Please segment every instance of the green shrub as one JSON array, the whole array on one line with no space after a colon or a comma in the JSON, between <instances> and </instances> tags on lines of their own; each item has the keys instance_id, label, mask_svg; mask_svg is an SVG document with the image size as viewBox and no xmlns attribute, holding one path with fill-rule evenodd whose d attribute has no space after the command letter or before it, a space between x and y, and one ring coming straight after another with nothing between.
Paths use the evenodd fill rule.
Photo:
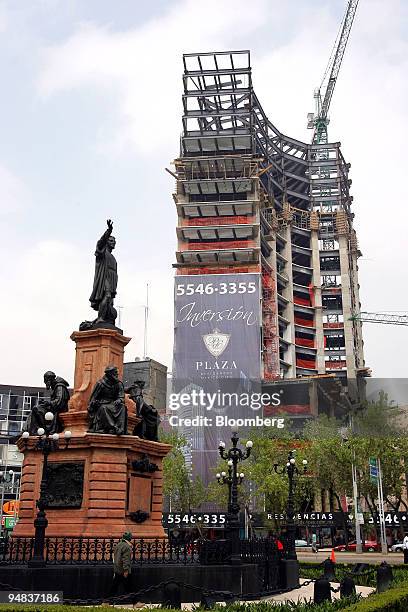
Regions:
<instances>
[{"instance_id":1,"label":"green shrub","mask_svg":"<svg viewBox=\"0 0 408 612\"><path fill-rule=\"evenodd\" d=\"M408 608L408 585L406 582L383 593L372 595L358 603L349 606L343 609L343 612L407 612Z\"/></svg>"},{"instance_id":2,"label":"green shrub","mask_svg":"<svg viewBox=\"0 0 408 612\"><path fill-rule=\"evenodd\" d=\"M227 606L213 608L215 612L336 612L342 610L356 599L335 600L331 603L327 602L322 604L316 605L312 603L301 603L297 604L290 602L283 604L267 602L253 603L252 602L244 604L238 603L228 604ZM0 604L0 612L63 612L103 612L104 607L96 607L72 606L31 604ZM161 609L161 612L178 612L171 610L165 610ZM198 612L201 608L197 607L194 609Z\"/></svg>"},{"instance_id":3,"label":"green shrub","mask_svg":"<svg viewBox=\"0 0 408 612\"><path fill-rule=\"evenodd\" d=\"M266 602L241 604L239 603L229 604L225 607L215 608L216 612L334 612L342 610L352 602L356 601L356 598L346 598L348 599L334 600L331 602L325 602L321 604L315 604L312 602L306 602L296 603L292 602L282 603L278 603Z\"/></svg>"},{"instance_id":4,"label":"green shrub","mask_svg":"<svg viewBox=\"0 0 408 612\"><path fill-rule=\"evenodd\" d=\"M58 604L53 605L29 603L25 604L16 604L9 603L5 604L0 604L0 612L38 612L102 612L105 608L98 606L100 607L69 606ZM108 610L111 608L106 608Z\"/></svg>"},{"instance_id":5,"label":"green shrub","mask_svg":"<svg viewBox=\"0 0 408 612\"><path fill-rule=\"evenodd\" d=\"M228 604L224 607L215 607L213 612L334 612L342 610L347 606L356 601L356 597L339 600L333 600L333 602L326 602L318 605L311 602L300 602L302 603L288 602L284 603L263 601L257 603L253 602L245 603L241 603L237 602ZM195 612L201 612L202 609L195 607Z\"/></svg>"},{"instance_id":6,"label":"green shrub","mask_svg":"<svg viewBox=\"0 0 408 612\"><path fill-rule=\"evenodd\" d=\"M323 571L321 566L313 563L304 562L300 562L300 577L308 579L315 579L322 576ZM392 566L393 574L393 583L394 585L408 581L408 566L404 565L399 566ZM376 573L373 572L366 576L356 576L355 581L357 585L376 588ZM336 576L339 582L346 573L350 573L355 564L336 563ZM368 569L376 569L379 565L370 564Z\"/></svg>"}]
</instances>

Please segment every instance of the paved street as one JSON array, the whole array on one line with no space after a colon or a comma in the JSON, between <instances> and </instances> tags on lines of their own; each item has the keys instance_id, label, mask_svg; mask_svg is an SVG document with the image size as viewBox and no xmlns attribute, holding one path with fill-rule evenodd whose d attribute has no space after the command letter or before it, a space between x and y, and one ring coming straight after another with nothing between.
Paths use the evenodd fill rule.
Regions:
<instances>
[{"instance_id":1,"label":"paved street","mask_svg":"<svg viewBox=\"0 0 408 612\"><path fill-rule=\"evenodd\" d=\"M353 552L335 552L336 562L353 563L363 562L364 563L379 563L384 560L391 565L398 565L403 564L403 553L390 553L386 555L377 552L357 554ZM331 549L324 549L315 554L311 550L303 551L297 550L297 555L299 560L319 563L331 555Z\"/></svg>"}]
</instances>

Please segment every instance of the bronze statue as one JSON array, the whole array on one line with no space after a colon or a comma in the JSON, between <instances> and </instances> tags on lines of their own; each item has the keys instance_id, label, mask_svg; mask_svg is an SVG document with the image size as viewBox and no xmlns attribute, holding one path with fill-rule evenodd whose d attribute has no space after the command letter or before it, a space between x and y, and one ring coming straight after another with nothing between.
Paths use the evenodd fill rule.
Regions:
<instances>
[{"instance_id":1,"label":"bronze statue","mask_svg":"<svg viewBox=\"0 0 408 612\"><path fill-rule=\"evenodd\" d=\"M136 405L136 416L142 419L134 428L133 435L152 441L158 441L158 428L160 421L160 417L157 410L154 406L147 404L144 400L143 393L143 389L145 385L145 381L135 381L131 386L126 389L126 394L127 392Z\"/></svg>"},{"instance_id":2,"label":"bronze statue","mask_svg":"<svg viewBox=\"0 0 408 612\"><path fill-rule=\"evenodd\" d=\"M117 262L112 252L116 245L116 239L112 236L113 224L109 218L107 221L108 228L98 241L96 246L95 257L95 270L92 294L90 297L91 307L98 312L97 318L93 321L84 321L80 326L81 331L100 327L115 328L115 323L117 316L117 312L113 305L116 294L118 278L117 269Z\"/></svg>"},{"instance_id":3,"label":"bronze statue","mask_svg":"<svg viewBox=\"0 0 408 612\"><path fill-rule=\"evenodd\" d=\"M92 433L97 433L123 435L127 434L127 410L124 399L125 393L123 383L119 380L118 369L112 365L105 368L105 374L102 379L96 382L90 398L88 407L89 425L88 431Z\"/></svg>"},{"instance_id":4,"label":"bronze statue","mask_svg":"<svg viewBox=\"0 0 408 612\"><path fill-rule=\"evenodd\" d=\"M49 399L41 399L32 409L31 413L28 418L26 423L25 428L31 435L37 435L38 428L43 428L47 434L59 433L63 431L63 427L59 417L59 413L67 412L68 408L68 402L70 397L68 388L69 386L68 382L51 371L47 371L44 375L44 383L47 390L52 390ZM51 421L46 421L45 416L47 412L52 412L55 418Z\"/></svg>"},{"instance_id":5,"label":"bronze statue","mask_svg":"<svg viewBox=\"0 0 408 612\"><path fill-rule=\"evenodd\" d=\"M125 393L129 394L130 399L136 404L136 416L140 418L140 409L143 402L143 389L145 385L145 382L140 380L136 380L130 386L125 389Z\"/></svg>"}]
</instances>

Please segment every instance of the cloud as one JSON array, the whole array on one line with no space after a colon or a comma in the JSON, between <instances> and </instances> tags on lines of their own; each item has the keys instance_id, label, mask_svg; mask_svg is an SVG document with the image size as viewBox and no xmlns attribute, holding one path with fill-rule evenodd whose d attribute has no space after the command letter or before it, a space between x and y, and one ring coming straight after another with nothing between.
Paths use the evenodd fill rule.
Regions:
<instances>
[{"instance_id":1,"label":"cloud","mask_svg":"<svg viewBox=\"0 0 408 612\"><path fill-rule=\"evenodd\" d=\"M97 86L102 91L114 91L117 98L119 115L117 130L109 146L110 150L122 151L129 147L140 153L148 154L165 147L176 149L177 138L181 128L181 110L180 97L182 84L181 75L182 69L181 56L183 52L212 49L225 49L236 31L245 28L247 36L262 25L264 19L275 3L264 0L255 0L248 11L246 0L226 0L221 3L216 0L209 0L204 6L194 0L187 0L173 4L172 8L160 18L124 32L115 32L109 27L91 23L81 24L73 35L63 43L46 48L43 53L43 66L38 81L39 94L44 98L81 87ZM204 19L207 23L206 27L200 27ZM104 147L108 135L104 132Z\"/></svg>"},{"instance_id":2,"label":"cloud","mask_svg":"<svg viewBox=\"0 0 408 612\"><path fill-rule=\"evenodd\" d=\"M352 30L330 110L329 141L341 141L343 154L351 166L354 221L363 255L359 262L361 309L367 311L408 311L408 289L406 283L402 282L399 260L405 259L408 210L405 204L403 185L398 177L406 175L406 144L408 137L407 107L408 81L404 76L408 71L408 42L400 26L408 15L407 7L397 1L385 4L374 0L369 3L361 3ZM311 14L302 21L287 43L273 48L253 62L254 89L270 120L284 133L308 142L312 132L306 130L306 113L313 110L313 88L319 84L331 47L333 34L336 30L334 19L324 12ZM406 368L402 360L390 358L401 339L401 329L397 327L368 324L363 327L366 363L373 369L374 376L391 377L406 376Z\"/></svg>"},{"instance_id":3,"label":"cloud","mask_svg":"<svg viewBox=\"0 0 408 612\"><path fill-rule=\"evenodd\" d=\"M50 240L39 242L29 249L16 252L13 265L5 267L3 281L7 291L3 304L7 312L7 317L1 320L2 347L7 347L7 356L2 365L2 382L10 384L26 384L41 385L42 375L46 370L53 369L73 383L73 344L69 338L70 333L77 327L86 308L87 284L83 272L82 253L71 243ZM2 252L2 261L7 255Z\"/></svg>"},{"instance_id":4,"label":"cloud","mask_svg":"<svg viewBox=\"0 0 408 612\"><path fill-rule=\"evenodd\" d=\"M44 104L67 105L61 98L85 90L110 102L103 112L109 114L109 120L94 107L100 123L97 146L103 152L126 155L133 164L134 152L152 167L152 157L157 165L157 173L178 151L178 138L181 130L182 52L188 52L250 48L255 90L270 120L285 134L308 141L312 134L305 129L307 112L313 111L313 91L321 79L339 24L339 15L333 12L334 3L321 1L309 3L290 2L282 4L274 0L256 0L249 5L245 0L200 3L195 0L171 2L169 10L153 20L122 32L96 22L80 23L64 41L42 48L42 61L36 90ZM403 281L401 263L405 255L408 218L401 178L406 175L405 146L408 136L406 104L408 85L405 75L408 69L406 32L407 6L397 0L372 0L368 3L360 3L331 107L330 140L340 140L346 160L351 163L353 206L360 245L365 257L359 262L362 305L363 310L404 310L408 301L408 290ZM128 350L136 356L142 352L144 283L151 276L152 293L156 290L157 317L150 327L152 355L170 364L172 336L172 261L167 261L160 270L144 269L142 279L124 269L120 288L125 328L135 337ZM364 327L366 360L377 375L405 376L403 359L389 359L400 340L401 329L369 325ZM135 169L135 178L144 193L154 192L154 197L165 206L171 206L171 186L159 181L151 187L152 173L146 176L141 169ZM90 279L83 286L75 321L65 312L71 325L83 319ZM139 252L148 249L152 236L138 235ZM78 125L78 115L65 111L66 124ZM61 328L67 335L70 328L64 320ZM176 229L169 225L168 234L173 237Z\"/></svg>"},{"instance_id":5,"label":"cloud","mask_svg":"<svg viewBox=\"0 0 408 612\"><path fill-rule=\"evenodd\" d=\"M8 13L6 4L3 0L3 2L0 2L0 32L5 32L7 29L9 20L8 17Z\"/></svg>"},{"instance_id":6,"label":"cloud","mask_svg":"<svg viewBox=\"0 0 408 612\"><path fill-rule=\"evenodd\" d=\"M115 301L117 306L125 305L122 311L121 322L125 334L133 337L126 350L126 360L132 361L137 357L144 357L145 306L147 302L146 289L146 284L149 284L147 335L147 356L162 362L171 370L171 355L173 343L173 280L171 274L163 274L162 270L149 267L147 260L141 271L126 263L120 266L119 272L118 295Z\"/></svg>"},{"instance_id":7,"label":"cloud","mask_svg":"<svg viewBox=\"0 0 408 612\"><path fill-rule=\"evenodd\" d=\"M0 216L7 216L11 214L17 213L23 209L28 202L29 199L28 192L23 182L6 167L0 163Z\"/></svg>"},{"instance_id":8,"label":"cloud","mask_svg":"<svg viewBox=\"0 0 408 612\"><path fill-rule=\"evenodd\" d=\"M72 385L75 359L74 343L70 340L70 336L83 320L95 318L96 314L90 307L88 299L91 292L93 280L93 253L83 251L70 242L48 240L36 243L33 247L20 253L11 266L5 266L1 281L8 291L2 297L2 304L7 316L2 318L0 325L0 335L3 347L7 347L7 358L3 359L1 375L3 383L14 384L41 385L43 372L50 369L65 377ZM167 363L172 344L172 278L164 279L160 271L145 268L143 276L119 260L119 293L115 302L117 306L127 304L122 313L122 324L126 335L133 337L126 350L125 359L131 361L143 354L144 308L146 292L146 280L150 281L150 303L148 333L148 355ZM0 253L2 261L6 261L7 253Z\"/></svg>"}]
</instances>

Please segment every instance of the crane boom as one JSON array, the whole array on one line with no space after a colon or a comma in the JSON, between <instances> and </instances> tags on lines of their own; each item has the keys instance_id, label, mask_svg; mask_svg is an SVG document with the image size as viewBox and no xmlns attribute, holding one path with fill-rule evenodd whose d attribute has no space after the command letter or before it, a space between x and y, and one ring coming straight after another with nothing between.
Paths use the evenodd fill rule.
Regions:
<instances>
[{"instance_id":1,"label":"crane boom","mask_svg":"<svg viewBox=\"0 0 408 612\"><path fill-rule=\"evenodd\" d=\"M331 54L321 85L315 91L316 109L315 113L309 113L308 118L308 128L314 128L312 143L327 143L327 139L328 113L334 90L345 51L356 12L359 0L349 0L345 14L343 19L340 33L335 43L335 52ZM327 82L326 90L322 100L322 89L326 76L330 71L330 75Z\"/></svg>"},{"instance_id":2,"label":"crane boom","mask_svg":"<svg viewBox=\"0 0 408 612\"><path fill-rule=\"evenodd\" d=\"M403 325L408 326L408 314L377 313L365 312L359 312L361 313L356 313L350 317L350 320L365 322L378 323L382 324Z\"/></svg>"},{"instance_id":3,"label":"crane boom","mask_svg":"<svg viewBox=\"0 0 408 612\"><path fill-rule=\"evenodd\" d=\"M321 117L326 118L327 116L334 89L341 65L356 12L359 0L349 0L343 23L339 40L334 57L328 82L321 108Z\"/></svg>"}]
</instances>

